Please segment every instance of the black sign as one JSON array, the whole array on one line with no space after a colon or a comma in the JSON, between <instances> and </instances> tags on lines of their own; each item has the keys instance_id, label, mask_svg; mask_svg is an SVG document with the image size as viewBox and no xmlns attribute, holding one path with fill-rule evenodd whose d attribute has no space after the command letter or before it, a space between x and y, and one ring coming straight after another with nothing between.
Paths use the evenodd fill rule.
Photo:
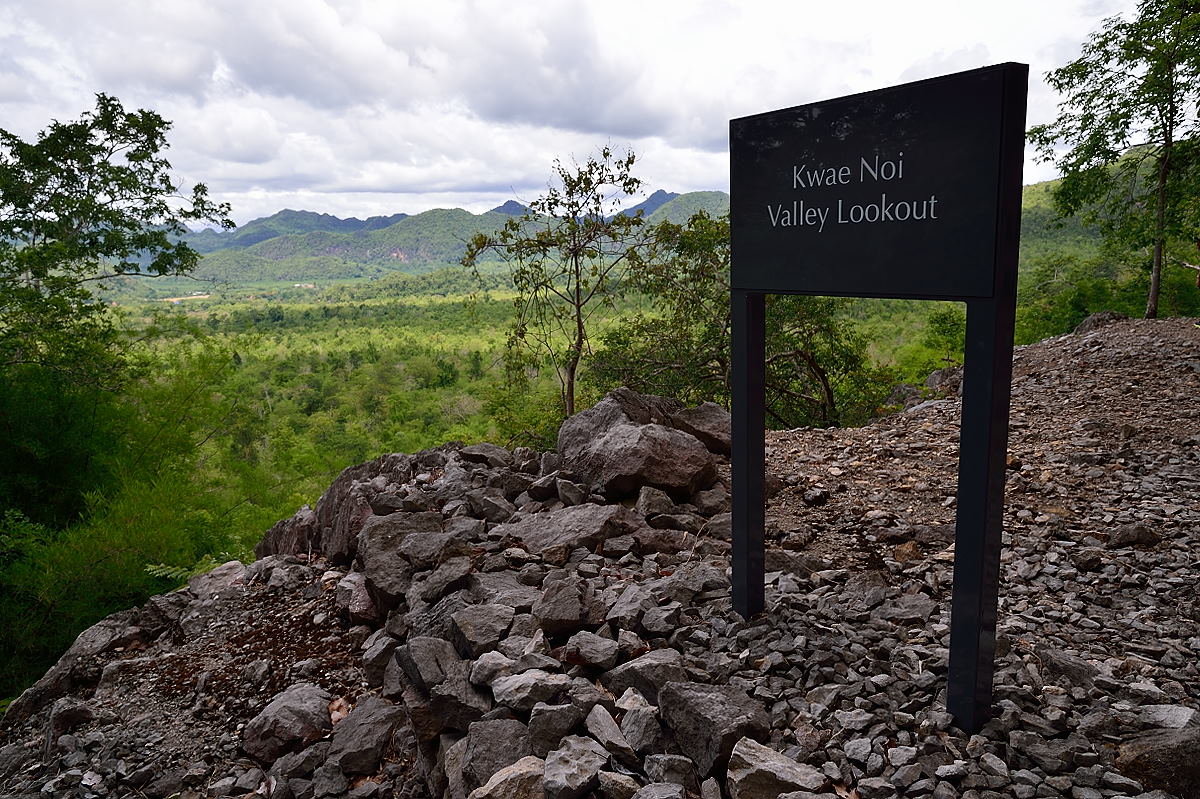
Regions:
<instances>
[{"instance_id":1,"label":"black sign","mask_svg":"<svg viewBox=\"0 0 1200 799\"><path fill-rule=\"evenodd\" d=\"M993 264L1005 82L1017 79L1020 65L1003 65L734 120L730 122L731 195L739 211L731 217L734 252L732 284L736 289L838 295L961 299L994 296Z\"/></svg>"},{"instance_id":2,"label":"black sign","mask_svg":"<svg viewBox=\"0 0 1200 799\"><path fill-rule=\"evenodd\" d=\"M746 617L764 610L764 559L765 293L788 293L964 300L967 308L947 706L962 728L975 733L990 715L1002 526L1020 210L1027 65L1007 64L731 121L732 496L734 609Z\"/></svg>"}]
</instances>

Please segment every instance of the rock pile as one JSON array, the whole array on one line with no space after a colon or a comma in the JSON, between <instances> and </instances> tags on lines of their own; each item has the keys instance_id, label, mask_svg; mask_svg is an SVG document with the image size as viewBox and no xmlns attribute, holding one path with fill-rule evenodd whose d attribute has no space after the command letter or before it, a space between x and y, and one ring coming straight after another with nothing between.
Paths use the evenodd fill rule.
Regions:
<instances>
[{"instance_id":1,"label":"rock pile","mask_svg":"<svg viewBox=\"0 0 1200 799\"><path fill-rule=\"evenodd\" d=\"M769 463L781 487L769 508L768 615L745 621L730 610L727 417L715 406L686 409L671 401L619 391L564 424L556 454L478 445L387 456L344 472L318 503L269 530L249 567L234 562L86 631L57 665L8 709L0 755L0 796L510 797L752 799L763 797L1143 797L1200 797L1200 610L1193 588L1200 566L1200 407L1182 400L1200 389L1200 333L1187 321L1121 323L1027 347L1017 354L994 719L978 735L965 736L944 711L958 403L939 400L858 430L801 430L769 435Z\"/></svg>"}]
</instances>

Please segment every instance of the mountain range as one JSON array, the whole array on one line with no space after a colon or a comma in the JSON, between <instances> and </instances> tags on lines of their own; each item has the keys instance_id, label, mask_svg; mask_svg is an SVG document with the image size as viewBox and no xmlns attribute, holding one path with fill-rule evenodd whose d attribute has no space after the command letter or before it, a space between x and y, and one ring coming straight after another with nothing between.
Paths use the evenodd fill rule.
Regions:
<instances>
[{"instance_id":1,"label":"mountain range","mask_svg":"<svg viewBox=\"0 0 1200 799\"><path fill-rule=\"evenodd\" d=\"M380 276L391 272L424 273L458 262L473 235L495 231L511 218L528 210L513 199L479 215L460 209L435 209L412 215L375 216L364 220L290 209L252 221L233 231L202 230L188 235L185 240L203 256L196 277L241 282L285 280L322 280ZM650 224L665 220L684 222L699 209L717 215L727 212L729 200L724 192L698 192L680 194L657 190L642 202L620 213L642 213Z\"/></svg>"},{"instance_id":2,"label":"mountain range","mask_svg":"<svg viewBox=\"0 0 1200 799\"><path fill-rule=\"evenodd\" d=\"M204 256L194 276L237 283L268 281L309 281L375 277L396 273L421 274L459 263L468 242L475 234L495 231L511 219L529 210L514 199L478 215L462 209L435 209L412 215L403 214L343 219L333 215L290 209L252 221L232 232L205 230L189 234L185 240ZM1057 220L1050 202L1051 182L1027 185L1023 193L1022 259L1055 251L1086 252L1094 248L1098 237L1074 219ZM702 191L679 194L658 189L642 202L619 213L641 213L651 225L665 220L681 225L699 210L717 216L729 212L729 195L720 191Z\"/></svg>"}]
</instances>

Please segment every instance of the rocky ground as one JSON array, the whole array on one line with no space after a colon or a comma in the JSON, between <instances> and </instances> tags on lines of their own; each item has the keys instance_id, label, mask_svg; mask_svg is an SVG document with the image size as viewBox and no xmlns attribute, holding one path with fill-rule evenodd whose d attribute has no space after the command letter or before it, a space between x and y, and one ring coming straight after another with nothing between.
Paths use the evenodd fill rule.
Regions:
<instances>
[{"instance_id":1,"label":"rocky ground","mask_svg":"<svg viewBox=\"0 0 1200 799\"><path fill-rule=\"evenodd\" d=\"M317 505L272 528L249 566L233 563L87 630L53 670L11 706L1 725L0 797L134 796L690 798L857 797L1200 797L1200 507L1200 331L1193 320L1116 323L1023 348L1016 353L994 717L977 736L963 733L944 710L959 405L951 394L856 430L795 430L768 435L768 462L778 488L768 510L768 614L745 621L730 610L727 419L714 405L686 410L669 401L618 393L564 425L557 455L483 445L388 456L344 472Z\"/></svg>"}]
</instances>

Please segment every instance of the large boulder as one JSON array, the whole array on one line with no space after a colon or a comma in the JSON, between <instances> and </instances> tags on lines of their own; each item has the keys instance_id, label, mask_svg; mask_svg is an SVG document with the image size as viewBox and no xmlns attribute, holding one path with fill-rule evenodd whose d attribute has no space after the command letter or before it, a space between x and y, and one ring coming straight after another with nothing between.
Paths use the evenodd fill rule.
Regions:
<instances>
[{"instance_id":1,"label":"large boulder","mask_svg":"<svg viewBox=\"0 0 1200 799\"><path fill-rule=\"evenodd\" d=\"M397 512L383 516L372 516L361 528L357 549L367 586L378 607L382 610L389 610L397 606L410 586L413 569L403 550L403 542L409 536L443 532L443 519L439 512Z\"/></svg>"},{"instance_id":2,"label":"large boulder","mask_svg":"<svg viewBox=\"0 0 1200 799\"><path fill-rule=\"evenodd\" d=\"M469 727L463 759L463 769L464 783L468 790L473 790L486 784L492 776L502 769L531 754L529 729L517 719L495 719L472 723Z\"/></svg>"},{"instance_id":3,"label":"large boulder","mask_svg":"<svg viewBox=\"0 0 1200 799\"><path fill-rule=\"evenodd\" d=\"M621 505L601 505L586 503L545 513L535 514L513 523L497 525L491 532L494 537L510 536L522 540L529 551L550 560L563 562L573 549L582 547L593 551L605 540L632 533L644 527L644 521L639 515Z\"/></svg>"},{"instance_id":4,"label":"large boulder","mask_svg":"<svg viewBox=\"0 0 1200 799\"><path fill-rule=\"evenodd\" d=\"M328 754L328 761L336 763L344 774L373 774L378 768L384 752L391 739L393 731L405 718L405 712L400 708L376 696L367 696L334 729Z\"/></svg>"},{"instance_id":5,"label":"large boulder","mask_svg":"<svg viewBox=\"0 0 1200 799\"><path fill-rule=\"evenodd\" d=\"M716 463L708 448L693 435L671 427L671 414L684 410L678 402L639 395L627 389L617 389L591 408L569 418L560 427L557 446L565 466L587 478L595 489L611 499L635 495L642 486L653 486L680 498L688 498L697 490L709 487L716 478Z\"/></svg>"},{"instance_id":6,"label":"large boulder","mask_svg":"<svg viewBox=\"0 0 1200 799\"><path fill-rule=\"evenodd\" d=\"M681 751L695 761L701 776L707 776L726 764L736 743L746 737L765 739L770 730L770 720L763 706L736 686L715 685L679 681L666 683L659 693L658 702L663 720L673 732Z\"/></svg>"},{"instance_id":7,"label":"large boulder","mask_svg":"<svg viewBox=\"0 0 1200 799\"><path fill-rule=\"evenodd\" d=\"M682 654L674 648L664 648L649 652L605 673L601 679L606 688L615 696L621 696L628 688L634 688L653 704L658 704L658 693L667 683L687 681L687 673L684 667Z\"/></svg>"},{"instance_id":8,"label":"large boulder","mask_svg":"<svg viewBox=\"0 0 1200 799\"><path fill-rule=\"evenodd\" d=\"M528 756L494 773L486 784L471 792L469 799L545 799L544 782L545 762L538 757Z\"/></svg>"},{"instance_id":9,"label":"large boulder","mask_svg":"<svg viewBox=\"0 0 1200 799\"><path fill-rule=\"evenodd\" d=\"M307 683L297 683L274 697L263 710L246 724L243 733L243 747L247 753L264 763L271 763L283 754L301 749L322 737L333 728L328 706L333 697L318 686Z\"/></svg>"},{"instance_id":10,"label":"large boulder","mask_svg":"<svg viewBox=\"0 0 1200 799\"><path fill-rule=\"evenodd\" d=\"M545 782L544 786L546 799L581 799L598 784L599 772L609 764L609 754L599 743L587 737L572 735L564 738L558 748L548 754L545 763Z\"/></svg>"},{"instance_id":11,"label":"large boulder","mask_svg":"<svg viewBox=\"0 0 1200 799\"><path fill-rule=\"evenodd\" d=\"M686 408L671 415L671 420L674 427L697 438L712 452L727 457L731 455L731 414L720 406L711 402L705 402L693 408Z\"/></svg>"},{"instance_id":12,"label":"large boulder","mask_svg":"<svg viewBox=\"0 0 1200 799\"><path fill-rule=\"evenodd\" d=\"M1187 799L1200 799L1200 727L1188 727L1180 729L1161 729L1142 734L1126 740L1120 747L1116 765L1121 773L1138 781L1148 788L1158 788Z\"/></svg>"},{"instance_id":13,"label":"large boulder","mask_svg":"<svg viewBox=\"0 0 1200 799\"><path fill-rule=\"evenodd\" d=\"M827 779L821 771L809 765L800 763L748 738L743 738L732 748L727 777L727 789L731 799L757 799L770 796L775 797L785 793L796 791L819 792L825 786Z\"/></svg>"}]
</instances>

